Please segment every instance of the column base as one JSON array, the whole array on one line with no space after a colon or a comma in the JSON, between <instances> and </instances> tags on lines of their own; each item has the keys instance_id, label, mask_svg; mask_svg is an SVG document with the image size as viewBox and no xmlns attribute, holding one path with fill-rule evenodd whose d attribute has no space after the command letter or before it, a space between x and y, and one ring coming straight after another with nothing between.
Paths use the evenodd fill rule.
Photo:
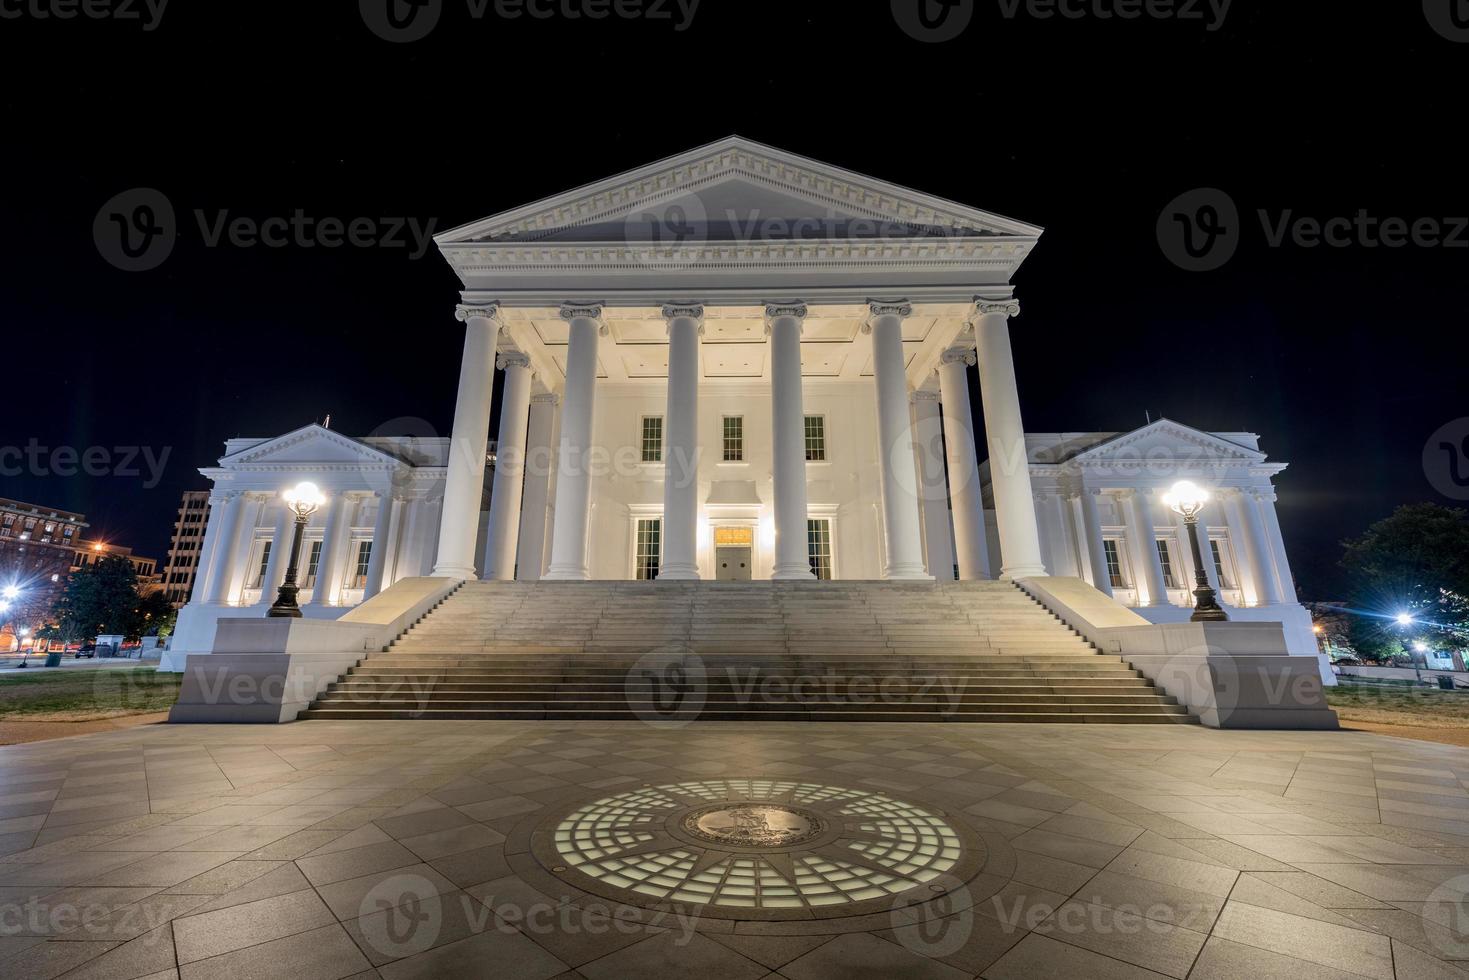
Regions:
<instances>
[{"instance_id":1,"label":"column base","mask_svg":"<svg viewBox=\"0 0 1469 980\"><path fill-rule=\"evenodd\" d=\"M430 577L445 577L461 579L473 579L477 577L475 568L468 566L449 566L435 565Z\"/></svg>"},{"instance_id":2,"label":"column base","mask_svg":"<svg viewBox=\"0 0 1469 980\"><path fill-rule=\"evenodd\" d=\"M701 579L696 565L679 564L677 565L666 565L659 569L658 580L681 581L697 581Z\"/></svg>"},{"instance_id":3,"label":"column base","mask_svg":"<svg viewBox=\"0 0 1469 980\"><path fill-rule=\"evenodd\" d=\"M904 565L889 568L884 570L884 580L935 581L935 576L928 574L925 568L921 565Z\"/></svg>"},{"instance_id":4,"label":"column base","mask_svg":"<svg viewBox=\"0 0 1469 980\"><path fill-rule=\"evenodd\" d=\"M1020 566L1003 568L999 577L1000 581L1012 581L1023 578L1038 577L1044 577L1048 575L1043 565L1024 565Z\"/></svg>"},{"instance_id":5,"label":"column base","mask_svg":"<svg viewBox=\"0 0 1469 980\"><path fill-rule=\"evenodd\" d=\"M785 566L777 565L772 574L771 579L779 581L816 581L815 576L810 567L809 563L804 563L798 566Z\"/></svg>"},{"instance_id":6,"label":"column base","mask_svg":"<svg viewBox=\"0 0 1469 980\"><path fill-rule=\"evenodd\" d=\"M589 573L586 568L576 567L570 568L558 567L553 565L541 579L543 581L587 581L591 579Z\"/></svg>"}]
</instances>

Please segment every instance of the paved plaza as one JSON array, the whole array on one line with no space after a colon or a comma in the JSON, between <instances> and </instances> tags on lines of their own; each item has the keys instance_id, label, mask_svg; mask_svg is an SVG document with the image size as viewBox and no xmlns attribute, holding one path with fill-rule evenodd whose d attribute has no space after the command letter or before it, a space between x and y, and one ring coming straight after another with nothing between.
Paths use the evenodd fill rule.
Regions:
<instances>
[{"instance_id":1,"label":"paved plaza","mask_svg":"<svg viewBox=\"0 0 1469 980\"><path fill-rule=\"evenodd\" d=\"M318 980L352 977L646 978L982 978L1461 977L1469 940L1460 921L1469 886L1469 750L1360 733L1221 732L1194 726L831 725L449 722L320 720L278 726L152 726L0 749L0 974L7 978L266 977Z\"/></svg>"}]
</instances>

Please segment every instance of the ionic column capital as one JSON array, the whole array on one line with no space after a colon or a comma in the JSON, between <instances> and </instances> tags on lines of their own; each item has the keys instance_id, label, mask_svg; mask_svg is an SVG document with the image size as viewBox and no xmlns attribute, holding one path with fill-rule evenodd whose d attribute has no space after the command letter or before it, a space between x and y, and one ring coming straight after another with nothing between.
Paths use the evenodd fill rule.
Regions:
<instances>
[{"instance_id":1,"label":"ionic column capital","mask_svg":"<svg viewBox=\"0 0 1469 980\"><path fill-rule=\"evenodd\" d=\"M661 306L661 314L666 322L666 327L671 335L673 321L677 319L688 319L693 321L700 336L704 335L704 326L705 308L702 304L696 305L681 305L670 304Z\"/></svg>"},{"instance_id":2,"label":"ionic column capital","mask_svg":"<svg viewBox=\"0 0 1469 980\"><path fill-rule=\"evenodd\" d=\"M808 316L808 307L802 303L793 303L789 304L767 304L764 310L765 330L766 336L770 336L774 322L778 319L789 318L796 319L798 331L803 328L804 319Z\"/></svg>"},{"instance_id":3,"label":"ionic column capital","mask_svg":"<svg viewBox=\"0 0 1469 980\"><path fill-rule=\"evenodd\" d=\"M603 305L581 305L568 303L562 305L559 311L560 317L568 322L579 319L591 320L597 324L599 336L607 336L608 328L603 317Z\"/></svg>"},{"instance_id":4,"label":"ionic column capital","mask_svg":"<svg viewBox=\"0 0 1469 980\"><path fill-rule=\"evenodd\" d=\"M864 334L870 334L876 321L881 318L888 317L895 317L901 320L911 316L913 312L913 308L911 304L905 301L884 302L874 301L868 301L868 316L864 319L861 329Z\"/></svg>"},{"instance_id":5,"label":"ionic column capital","mask_svg":"<svg viewBox=\"0 0 1469 980\"><path fill-rule=\"evenodd\" d=\"M471 305L459 304L455 310L455 318L460 322L465 322L472 318L481 318L495 320L499 318L501 308L499 302L480 305Z\"/></svg>"},{"instance_id":6,"label":"ionic column capital","mask_svg":"<svg viewBox=\"0 0 1469 980\"><path fill-rule=\"evenodd\" d=\"M975 303L975 313L980 316L1002 314L1008 317L1017 317L1020 313L1020 305L1015 298L1003 299L976 298Z\"/></svg>"},{"instance_id":7,"label":"ionic column capital","mask_svg":"<svg viewBox=\"0 0 1469 980\"><path fill-rule=\"evenodd\" d=\"M940 357L940 364L946 364L962 363L967 366L975 366L978 362L976 351L971 348L956 347L945 350Z\"/></svg>"},{"instance_id":8,"label":"ionic column capital","mask_svg":"<svg viewBox=\"0 0 1469 980\"><path fill-rule=\"evenodd\" d=\"M503 351L496 354L496 367L501 370L507 370L511 368L529 368L531 363L529 358L525 353L518 351Z\"/></svg>"}]
</instances>

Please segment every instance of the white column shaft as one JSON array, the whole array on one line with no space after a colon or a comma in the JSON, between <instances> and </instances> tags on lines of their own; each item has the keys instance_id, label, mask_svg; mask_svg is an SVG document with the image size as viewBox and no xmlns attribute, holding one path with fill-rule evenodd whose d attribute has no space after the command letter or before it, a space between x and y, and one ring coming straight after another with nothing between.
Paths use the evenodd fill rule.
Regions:
<instances>
[{"instance_id":1,"label":"white column shaft","mask_svg":"<svg viewBox=\"0 0 1469 980\"><path fill-rule=\"evenodd\" d=\"M949 494L960 579L992 579L978 465L967 373L968 352L952 351L945 355L939 370Z\"/></svg>"},{"instance_id":2,"label":"white column shaft","mask_svg":"<svg viewBox=\"0 0 1469 980\"><path fill-rule=\"evenodd\" d=\"M294 513L281 501L273 534L266 571L261 583L259 604L269 606L274 602L280 586L284 580L294 528Z\"/></svg>"},{"instance_id":3,"label":"white column shaft","mask_svg":"<svg viewBox=\"0 0 1469 980\"><path fill-rule=\"evenodd\" d=\"M916 480L909 408L909 398L902 338L903 314L875 312L870 323L873 351L879 439L880 477L886 544L886 563L882 574L889 579L929 579L924 566L918 501L914 491Z\"/></svg>"},{"instance_id":4,"label":"white column shaft","mask_svg":"<svg viewBox=\"0 0 1469 980\"><path fill-rule=\"evenodd\" d=\"M325 519L323 542L312 592L311 605L336 605L339 600L343 554L350 528L349 520L356 501L346 494L338 494L324 506L329 509Z\"/></svg>"},{"instance_id":5,"label":"white column shaft","mask_svg":"<svg viewBox=\"0 0 1469 980\"><path fill-rule=\"evenodd\" d=\"M550 463L553 447L552 438L558 397L554 394L542 394L531 398L527 435L526 471L523 490L517 557L516 576L519 581L538 581L544 571L543 564L545 550Z\"/></svg>"},{"instance_id":6,"label":"white column shaft","mask_svg":"<svg viewBox=\"0 0 1469 980\"><path fill-rule=\"evenodd\" d=\"M493 310L460 310L466 329L454 422L445 485L443 514L433 575L464 579L474 578L474 555L485 472L494 372L494 361L499 325Z\"/></svg>"},{"instance_id":7,"label":"white column shaft","mask_svg":"<svg viewBox=\"0 0 1469 980\"><path fill-rule=\"evenodd\" d=\"M205 603L219 604L225 601L234 566L234 554L238 528L246 502L244 495L239 493L226 497L222 505L211 499L210 522L206 529L206 540L201 555L200 573L203 577L196 587L196 595Z\"/></svg>"},{"instance_id":8,"label":"white column shaft","mask_svg":"<svg viewBox=\"0 0 1469 980\"><path fill-rule=\"evenodd\" d=\"M1008 322L1011 308L995 311L983 304L975 325L981 393L989 453L989 464L1002 559L1002 577L1008 579L1047 575L1041 552L1010 340Z\"/></svg>"},{"instance_id":9,"label":"white column shaft","mask_svg":"<svg viewBox=\"0 0 1469 980\"><path fill-rule=\"evenodd\" d=\"M664 427L664 504L660 577L673 580L695 580L699 579L697 545L698 475L698 448L697 441L700 321L694 313L675 314L672 310L664 312L668 319L669 351L669 370Z\"/></svg>"},{"instance_id":10,"label":"white column shaft","mask_svg":"<svg viewBox=\"0 0 1469 980\"><path fill-rule=\"evenodd\" d=\"M1104 541L1100 520L1098 498L1101 491L1083 488L1080 494L1084 525L1085 541L1094 587L1108 596L1112 596L1113 592L1111 578L1106 559Z\"/></svg>"},{"instance_id":11,"label":"white column shaft","mask_svg":"<svg viewBox=\"0 0 1469 980\"><path fill-rule=\"evenodd\" d=\"M915 427L915 464L918 472L925 560L928 573L939 581L952 581L955 576L954 568L955 562L941 433L942 423L939 400L932 391L918 391L912 396L912 411Z\"/></svg>"},{"instance_id":12,"label":"white column shaft","mask_svg":"<svg viewBox=\"0 0 1469 980\"><path fill-rule=\"evenodd\" d=\"M1237 491L1235 503L1247 537L1252 579L1256 595L1256 605L1273 605L1282 602L1283 598L1273 559L1273 551L1266 528L1252 491Z\"/></svg>"},{"instance_id":13,"label":"white column shaft","mask_svg":"<svg viewBox=\"0 0 1469 980\"><path fill-rule=\"evenodd\" d=\"M1296 602L1295 586L1285 550L1275 502L1276 498L1273 493L1262 493L1257 499L1257 505L1272 549L1277 577L1277 582L1281 602Z\"/></svg>"},{"instance_id":14,"label":"white column shaft","mask_svg":"<svg viewBox=\"0 0 1469 980\"><path fill-rule=\"evenodd\" d=\"M775 560L772 578L778 580L808 580L814 578L809 561L807 522L808 512L800 342L804 312L799 316L786 314L769 316L773 422L773 482L775 539Z\"/></svg>"},{"instance_id":15,"label":"white column shaft","mask_svg":"<svg viewBox=\"0 0 1469 980\"><path fill-rule=\"evenodd\" d=\"M1133 491L1129 498L1130 510L1130 521L1133 531L1135 557L1143 580L1139 584L1139 605L1154 606L1169 604L1153 518L1151 496L1147 491Z\"/></svg>"},{"instance_id":16,"label":"white column shaft","mask_svg":"<svg viewBox=\"0 0 1469 980\"><path fill-rule=\"evenodd\" d=\"M493 482L483 579L507 581L514 579L517 559L518 537L525 470L525 455L532 374L528 358L521 354L502 357L505 373L497 451L497 462Z\"/></svg>"},{"instance_id":17,"label":"white column shaft","mask_svg":"<svg viewBox=\"0 0 1469 980\"><path fill-rule=\"evenodd\" d=\"M396 504L391 492L381 492L376 495L377 507L366 582L363 595L364 601L371 598L382 591L385 571L389 555L389 537Z\"/></svg>"},{"instance_id":18,"label":"white column shaft","mask_svg":"<svg viewBox=\"0 0 1469 980\"><path fill-rule=\"evenodd\" d=\"M585 580L589 578L586 549L591 480L587 456L591 446L596 389L597 351L601 327L599 315L571 315L566 384L558 459L552 558L545 579L550 580Z\"/></svg>"}]
</instances>

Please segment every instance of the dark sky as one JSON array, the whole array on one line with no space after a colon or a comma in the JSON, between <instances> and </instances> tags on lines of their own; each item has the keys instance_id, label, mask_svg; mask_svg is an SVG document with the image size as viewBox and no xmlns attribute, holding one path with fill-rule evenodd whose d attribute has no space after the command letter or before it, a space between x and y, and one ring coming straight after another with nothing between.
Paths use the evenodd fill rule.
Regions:
<instances>
[{"instance_id":1,"label":"dark sky","mask_svg":"<svg viewBox=\"0 0 1469 980\"><path fill-rule=\"evenodd\" d=\"M416 43L388 43L369 31L357 3L234 4L174 1L151 31L136 21L36 18L56 0L4 0L0 22L4 189L0 193L0 318L9 353L0 420L0 447L145 447L169 457L156 487L140 476L65 477L8 456L0 494L84 511L107 538L162 557L177 500L232 435L274 435L332 412L335 428L357 435L406 416L448 433L463 329L452 318L458 281L434 252L415 260L406 248L209 247L193 216L413 219L444 229L734 133L1046 227L1046 236L1016 278L1025 313L1013 325L1025 425L1032 430L1126 430L1161 414L1202 428L1258 431L1269 454L1292 465L1279 482L1281 519L1305 598L1332 598L1338 542L1407 501L1440 500L1422 458L1431 433L1469 414L1464 385L1469 231L1459 230L1460 247L1271 247L1256 213L1440 220L1446 235L1466 213L1462 105L1469 50L1432 26L1452 2L1345 5L1235 1L1218 30L1201 20L1097 18L1118 0L1087 0L1083 19L1034 17L1038 4L975 1L967 29L942 44L913 40L884 2L702 0L685 31L666 20L471 17L467 0L445 0L437 28ZM1200 186L1223 189L1239 208L1238 253L1217 271L1184 272L1161 252L1155 228L1165 204ZM140 186L160 190L178 214L179 240L154 271L124 273L103 260L92 221L112 196Z\"/></svg>"}]
</instances>

